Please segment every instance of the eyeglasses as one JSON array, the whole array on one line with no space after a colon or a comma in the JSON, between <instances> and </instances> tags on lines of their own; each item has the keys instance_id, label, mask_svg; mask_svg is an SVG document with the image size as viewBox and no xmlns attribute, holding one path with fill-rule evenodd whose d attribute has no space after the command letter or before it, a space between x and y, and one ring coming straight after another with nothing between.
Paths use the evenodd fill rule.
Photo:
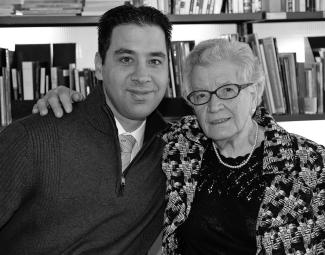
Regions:
<instances>
[{"instance_id":1,"label":"eyeglasses","mask_svg":"<svg viewBox=\"0 0 325 255\"><path fill-rule=\"evenodd\" d=\"M253 83L249 83L245 84L240 84L242 85L236 84L225 84L213 91L204 90L200 90L192 91L187 97L188 100L194 105L202 105L208 103L211 99L213 94L214 94L220 99L227 100L232 99L238 96L241 90L246 88L249 86L255 84Z\"/></svg>"}]
</instances>

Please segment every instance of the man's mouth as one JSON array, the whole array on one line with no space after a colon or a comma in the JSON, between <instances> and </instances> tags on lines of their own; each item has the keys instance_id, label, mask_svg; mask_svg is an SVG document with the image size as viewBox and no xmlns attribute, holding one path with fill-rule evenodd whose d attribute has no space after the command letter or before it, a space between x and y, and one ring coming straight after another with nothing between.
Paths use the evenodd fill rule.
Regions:
<instances>
[{"instance_id":1,"label":"man's mouth","mask_svg":"<svg viewBox=\"0 0 325 255\"><path fill-rule=\"evenodd\" d=\"M143 101L141 100L146 100L149 95L153 93L153 92L151 89L150 91L146 90L145 91L143 90L139 91L141 90L129 90L129 92L134 100Z\"/></svg>"}]
</instances>

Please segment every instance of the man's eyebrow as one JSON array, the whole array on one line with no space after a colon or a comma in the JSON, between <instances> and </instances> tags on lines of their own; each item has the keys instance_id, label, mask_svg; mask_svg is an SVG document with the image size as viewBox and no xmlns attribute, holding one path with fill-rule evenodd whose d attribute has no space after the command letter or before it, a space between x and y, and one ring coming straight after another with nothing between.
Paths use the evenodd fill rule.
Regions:
<instances>
[{"instance_id":1,"label":"man's eyebrow","mask_svg":"<svg viewBox=\"0 0 325 255\"><path fill-rule=\"evenodd\" d=\"M129 49L123 48L121 48L117 50L113 53L116 55L123 54L135 54L135 51Z\"/></svg>"},{"instance_id":2,"label":"man's eyebrow","mask_svg":"<svg viewBox=\"0 0 325 255\"><path fill-rule=\"evenodd\" d=\"M155 57L166 58L166 54L163 52L151 52L150 55L151 56Z\"/></svg>"},{"instance_id":3,"label":"man's eyebrow","mask_svg":"<svg viewBox=\"0 0 325 255\"><path fill-rule=\"evenodd\" d=\"M129 49L123 48L121 48L119 49L114 52L115 55L126 54L134 55L137 53L134 51ZM164 52L158 51L156 52L151 52L148 54L152 57L157 57L166 58L166 54Z\"/></svg>"}]
</instances>

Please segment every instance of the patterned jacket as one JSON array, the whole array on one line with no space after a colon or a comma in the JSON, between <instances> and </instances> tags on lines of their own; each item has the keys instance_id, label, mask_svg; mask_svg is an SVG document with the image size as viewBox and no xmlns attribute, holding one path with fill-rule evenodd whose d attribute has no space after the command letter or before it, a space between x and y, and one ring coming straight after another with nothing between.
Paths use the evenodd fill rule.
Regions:
<instances>
[{"instance_id":1,"label":"patterned jacket","mask_svg":"<svg viewBox=\"0 0 325 255\"><path fill-rule=\"evenodd\" d=\"M254 118L259 124L265 128L265 134L262 175L271 179L270 184L266 185L264 197L259 209L256 228L256 236L257 254L325 254L325 171L324 167L325 157L325 148L300 136L289 133L276 123L263 107L259 107ZM197 119L193 116L187 116L173 126L170 131L163 136L166 144L163 154L162 166L167 178L167 190L166 194L167 206L165 212L163 239L163 253L168 255L179 254L177 237L174 230L185 221L189 214L195 193L201 161L208 140L204 135L198 124Z\"/></svg>"}]
</instances>

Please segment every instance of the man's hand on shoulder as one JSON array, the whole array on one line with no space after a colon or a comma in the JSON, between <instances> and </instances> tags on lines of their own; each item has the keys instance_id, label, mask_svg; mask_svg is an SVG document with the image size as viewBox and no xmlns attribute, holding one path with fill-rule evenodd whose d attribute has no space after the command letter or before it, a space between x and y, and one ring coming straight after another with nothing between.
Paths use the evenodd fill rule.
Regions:
<instances>
[{"instance_id":1,"label":"man's hand on shoulder","mask_svg":"<svg viewBox=\"0 0 325 255\"><path fill-rule=\"evenodd\" d=\"M75 102L79 102L85 100L84 96L80 93L76 91L72 90L65 86L60 86L47 92L47 94L37 101L32 110L34 114L38 113L43 116L48 114L48 108L52 109L52 110L57 118L62 117L64 113L63 108L66 113L70 113L72 110L72 104Z\"/></svg>"}]
</instances>

